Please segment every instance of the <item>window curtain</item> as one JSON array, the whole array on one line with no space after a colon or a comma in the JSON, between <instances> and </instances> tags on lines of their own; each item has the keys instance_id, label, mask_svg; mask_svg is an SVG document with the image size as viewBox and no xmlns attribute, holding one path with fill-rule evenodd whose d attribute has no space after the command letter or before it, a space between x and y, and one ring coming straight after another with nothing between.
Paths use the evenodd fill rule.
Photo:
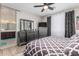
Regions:
<instances>
[{"instance_id":1,"label":"window curtain","mask_svg":"<svg viewBox=\"0 0 79 59\"><path fill-rule=\"evenodd\" d=\"M66 12L65 15L65 37L69 38L73 35L75 34L75 19L74 14L74 10L72 11Z\"/></svg>"},{"instance_id":2,"label":"window curtain","mask_svg":"<svg viewBox=\"0 0 79 59\"><path fill-rule=\"evenodd\" d=\"M47 34L49 36L51 36L51 16L47 17L47 27L48 25Z\"/></svg>"}]
</instances>

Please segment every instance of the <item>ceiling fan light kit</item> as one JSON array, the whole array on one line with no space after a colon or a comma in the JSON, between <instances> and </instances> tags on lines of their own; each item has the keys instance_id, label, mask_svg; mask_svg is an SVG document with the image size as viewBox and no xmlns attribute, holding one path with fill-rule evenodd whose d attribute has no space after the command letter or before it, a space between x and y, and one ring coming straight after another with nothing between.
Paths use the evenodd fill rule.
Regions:
<instances>
[{"instance_id":1,"label":"ceiling fan light kit","mask_svg":"<svg viewBox=\"0 0 79 59\"><path fill-rule=\"evenodd\" d=\"M44 8L40 11L43 12L43 11L48 9L52 10L55 8L49 6L55 3L43 3L43 5L37 5L33 7L42 7Z\"/></svg>"},{"instance_id":2,"label":"ceiling fan light kit","mask_svg":"<svg viewBox=\"0 0 79 59\"><path fill-rule=\"evenodd\" d=\"M48 6L46 4L43 8L46 10L47 8L48 10Z\"/></svg>"}]
</instances>

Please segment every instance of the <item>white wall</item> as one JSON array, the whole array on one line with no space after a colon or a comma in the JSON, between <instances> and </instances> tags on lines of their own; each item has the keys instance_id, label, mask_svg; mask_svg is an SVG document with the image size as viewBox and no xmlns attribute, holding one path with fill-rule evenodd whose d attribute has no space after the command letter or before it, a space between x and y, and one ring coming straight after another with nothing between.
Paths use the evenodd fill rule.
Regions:
<instances>
[{"instance_id":1,"label":"white wall","mask_svg":"<svg viewBox=\"0 0 79 59\"><path fill-rule=\"evenodd\" d=\"M79 8L74 8L76 9L67 10L57 13L53 15L52 14L51 27L51 35L61 36L64 37L65 35L65 12L67 12L73 10L75 11L75 29L76 33L79 33L79 30L76 29L76 17L79 16Z\"/></svg>"},{"instance_id":2,"label":"white wall","mask_svg":"<svg viewBox=\"0 0 79 59\"><path fill-rule=\"evenodd\" d=\"M39 16L34 15L27 12L17 12L16 16L17 20L17 31L21 30L20 29L20 19L33 20L34 22L34 29L37 29L38 23L41 19Z\"/></svg>"},{"instance_id":3,"label":"white wall","mask_svg":"<svg viewBox=\"0 0 79 59\"><path fill-rule=\"evenodd\" d=\"M40 22L47 22L47 16L42 16Z\"/></svg>"},{"instance_id":4,"label":"white wall","mask_svg":"<svg viewBox=\"0 0 79 59\"><path fill-rule=\"evenodd\" d=\"M51 35L59 36L64 37L65 33L65 12L62 12L55 14L51 16Z\"/></svg>"},{"instance_id":5,"label":"white wall","mask_svg":"<svg viewBox=\"0 0 79 59\"><path fill-rule=\"evenodd\" d=\"M65 33L65 12L67 12L67 10L65 11L59 12L53 15L50 16L52 16L51 25L51 35L61 36L64 37ZM37 26L38 22L42 22L40 21L45 22L47 21L46 16L42 17L37 16L26 12L27 13L23 12L17 12L17 18L16 16L17 20L17 31L19 31L20 25L20 21L18 20L23 19L33 20L34 22L34 28L37 29ZM75 11L75 20L77 15L78 17L79 15L79 9L74 9ZM79 33L79 30L76 30L76 33ZM69 9L68 11L70 11Z\"/></svg>"}]
</instances>

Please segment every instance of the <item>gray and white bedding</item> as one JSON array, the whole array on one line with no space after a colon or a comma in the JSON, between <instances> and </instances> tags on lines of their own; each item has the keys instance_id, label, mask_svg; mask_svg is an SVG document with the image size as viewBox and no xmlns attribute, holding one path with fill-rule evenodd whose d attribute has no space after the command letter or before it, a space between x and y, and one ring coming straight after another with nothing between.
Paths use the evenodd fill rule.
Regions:
<instances>
[{"instance_id":1,"label":"gray and white bedding","mask_svg":"<svg viewBox=\"0 0 79 59\"><path fill-rule=\"evenodd\" d=\"M70 39L71 39L69 43L68 42L68 46L64 49L64 53L68 56L79 56L79 34L77 34L73 35Z\"/></svg>"},{"instance_id":2,"label":"gray and white bedding","mask_svg":"<svg viewBox=\"0 0 79 59\"><path fill-rule=\"evenodd\" d=\"M71 39L65 38L64 38L53 36L43 38L34 40L34 41L29 42L26 46L26 50L24 54L26 56L79 56L79 35L77 34L75 34L75 35L70 38Z\"/></svg>"},{"instance_id":3,"label":"gray and white bedding","mask_svg":"<svg viewBox=\"0 0 79 59\"><path fill-rule=\"evenodd\" d=\"M68 39L56 37L54 36L49 36L51 37L47 37L35 40L31 42L26 45L26 52L23 54L26 56L64 56L65 54L63 52L64 48L66 45L67 42L68 44Z\"/></svg>"}]
</instances>

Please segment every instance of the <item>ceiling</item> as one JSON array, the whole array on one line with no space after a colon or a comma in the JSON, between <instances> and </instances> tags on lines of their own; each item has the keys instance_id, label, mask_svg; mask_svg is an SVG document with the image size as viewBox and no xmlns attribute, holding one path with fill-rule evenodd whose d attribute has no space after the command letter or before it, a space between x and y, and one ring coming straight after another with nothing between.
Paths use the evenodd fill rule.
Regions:
<instances>
[{"instance_id":1,"label":"ceiling","mask_svg":"<svg viewBox=\"0 0 79 59\"><path fill-rule=\"evenodd\" d=\"M41 12L42 7L38 8L34 8L33 6L35 5L39 5L43 3L5 3L2 5L5 5L9 7L14 8L21 11L28 12L29 12L36 15L43 16L44 16L56 13L57 12L62 11L66 9L77 7L79 6L79 3L56 3L53 5L50 6L53 7L57 7L53 10L49 10L49 8L47 11Z\"/></svg>"}]
</instances>

